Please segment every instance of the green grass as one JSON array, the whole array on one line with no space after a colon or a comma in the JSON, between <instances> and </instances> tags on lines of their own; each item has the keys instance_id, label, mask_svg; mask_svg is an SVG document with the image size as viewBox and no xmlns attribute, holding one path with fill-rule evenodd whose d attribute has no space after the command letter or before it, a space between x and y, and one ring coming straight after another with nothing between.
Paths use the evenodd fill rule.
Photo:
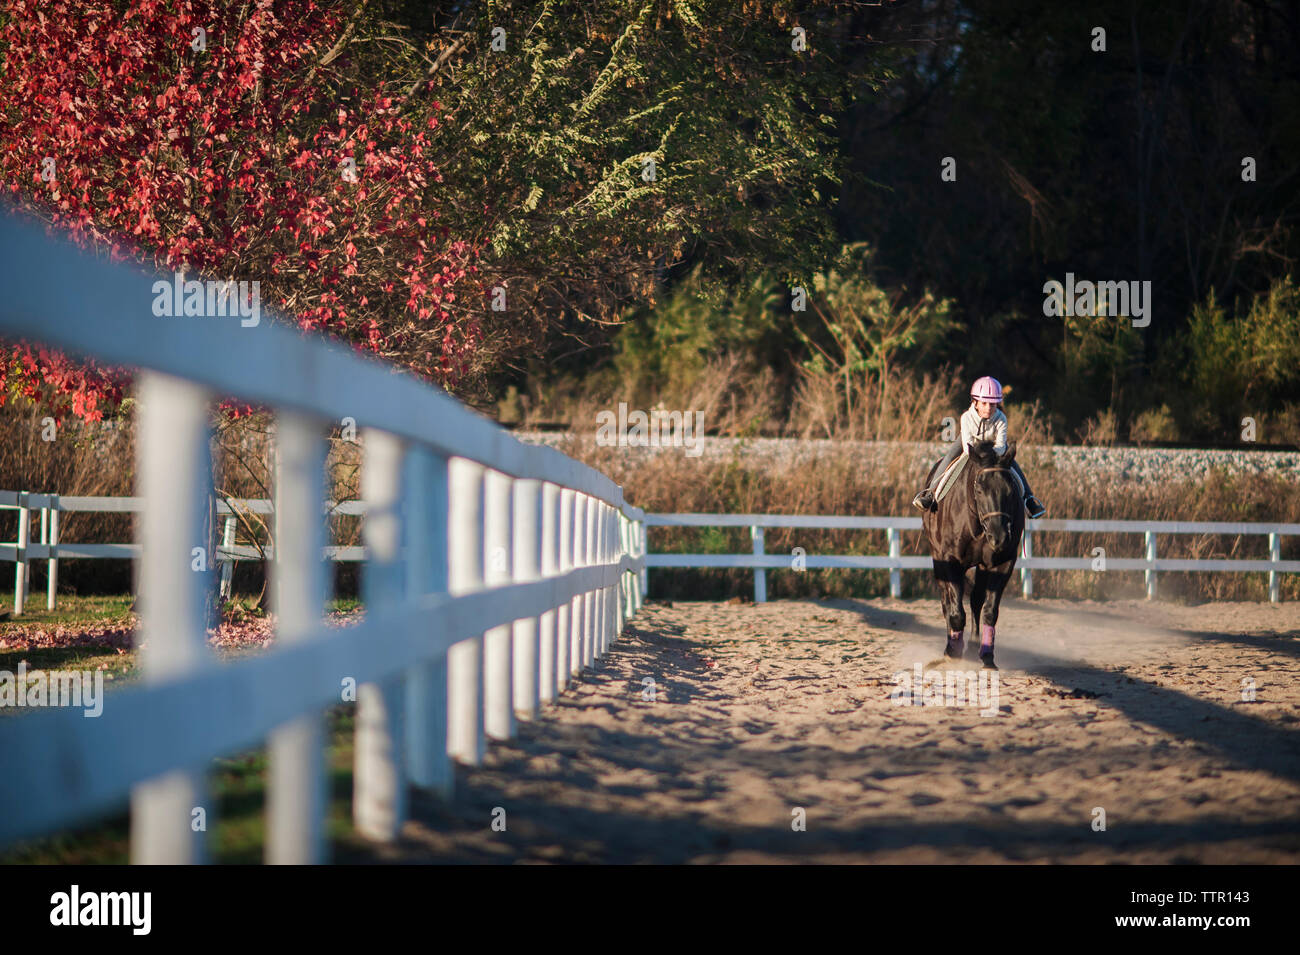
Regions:
<instances>
[{"instance_id":1,"label":"green grass","mask_svg":"<svg viewBox=\"0 0 1300 955\"><path fill-rule=\"evenodd\" d=\"M92 671L104 668L106 684L116 686L128 684L139 678L139 673L135 651L120 652L112 647L48 648L0 651L0 670L16 674L20 661L26 661L26 672L71 670ZM0 708L0 719L10 714L9 707Z\"/></svg>"},{"instance_id":2,"label":"green grass","mask_svg":"<svg viewBox=\"0 0 1300 955\"><path fill-rule=\"evenodd\" d=\"M4 632L10 624L33 624L115 623L128 624L131 618L130 608L135 599L133 595L98 595L86 596L57 594L56 609L52 611L46 609L45 593L37 593L34 589L25 604L23 615L16 617L8 616L0 626L0 638L4 637ZM0 612L12 614L12 591L8 599L0 602Z\"/></svg>"},{"instance_id":3,"label":"green grass","mask_svg":"<svg viewBox=\"0 0 1300 955\"><path fill-rule=\"evenodd\" d=\"M6 627L13 624L25 625L89 623L112 623L129 624L132 618L130 608L136 598L131 594L86 596L58 594L54 612L46 610L45 595L34 590L25 604L24 613L17 618L10 616L0 621L0 638L3 638ZM327 612L348 612L363 606L358 597L335 597L327 603ZM244 595L233 598L227 605L236 607L244 613L255 613L256 596ZM0 601L0 614L12 613L12 594L8 598Z\"/></svg>"},{"instance_id":4,"label":"green grass","mask_svg":"<svg viewBox=\"0 0 1300 955\"><path fill-rule=\"evenodd\" d=\"M268 763L267 749L263 747L214 760L208 782L216 803L216 811L208 816L212 827L208 844L214 862L221 864L258 864L264 860L266 787ZM129 810L124 806L117 812L88 825L16 845L0 855L0 864L127 864L130 856ZM354 705L343 704L327 710L327 783L328 787L327 836L332 847L337 849L356 845L359 839L351 823Z\"/></svg>"},{"instance_id":5,"label":"green grass","mask_svg":"<svg viewBox=\"0 0 1300 955\"><path fill-rule=\"evenodd\" d=\"M213 760L208 782L217 807L209 817L212 828L208 845L214 862L233 864L262 862L265 844L265 808L268 753L265 746ZM123 864L129 861L129 810L124 804L119 810L76 828L19 844L0 852L0 864ZM351 822L354 704L340 704L326 712L329 802L326 831L332 846L343 848L359 841ZM20 660L26 662L27 671L104 670L109 693L140 680L137 651L90 646L84 647L0 650L0 670L16 672ZM88 623L130 624L132 595L85 597L60 595L56 612L45 611L43 598L15 621L0 622L0 639L16 635L29 626ZM222 649L218 658L226 663L265 651L260 648ZM326 608L332 612L348 612L362 606L357 598L336 598ZM234 612L253 613L254 598L232 600ZM21 715L24 710L0 708L0 719Z\"/></svg>"},{"instance_id":6,"label":"green grass","mask_svg":"<svg viewBox=\"0 0 1300 955\"><path fill-rule=\"evenodd\" d=\"M135 596L127 594L104 596L59 595L57 610L46 611L43 596L40 603L29 602L23 615L16 619L0 619L0 641L17 637L28 630L45 626L87 624L132 625L133 619L130 608ZM19 661L26 661L28 671L93 670L104 667L107 680L117 685L128 684L139 678L135 648L121 650L111 647L81 646L65 648L40 648L20 650L0 650L0 671L16 672ZM261 616L255 608L256 596L235 597L225 608L235 615ZM362 607L361 601L353 596L330 599L326 612L351 612ZM240 650L230 649L222 651L222 659L235 659L260 651L260 647ZM6 714L0 709L0 719Z\"/></svg>"},{"instance_id":7,"label":"green grass","mask_svg":"<svg viewBox=\"0 0 1300 955\"><path fill-rule=\"evenodd\" d=\"M19 663L25 661L27 671L93 670L104 669L106 682L113 686L129 683L138 677L137 658L134 650L102 646L76 646L72 647L43 647L24 649L0 649L0 670L16 674ZM128 594L103 596L60 595L55 611L46 611L43 596L28 603L26 611L20 618L0 621L0 640L13 639L30 630L56 626L70 626L74 628L79 624L98 624L125 627L132 626L131 604L135 598ZM0 707L0 719L23 712Z\"/></svg>"}]
</instances>

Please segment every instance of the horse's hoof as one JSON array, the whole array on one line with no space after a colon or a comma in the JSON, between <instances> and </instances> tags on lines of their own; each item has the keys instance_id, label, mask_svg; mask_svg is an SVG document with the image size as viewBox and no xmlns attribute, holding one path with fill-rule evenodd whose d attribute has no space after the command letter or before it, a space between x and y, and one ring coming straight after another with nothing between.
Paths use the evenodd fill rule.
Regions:
<instances>
[{"instance_id":1,"label":"horse's hoof","mask_svg":"<svg viewBox=\"0 0 1300 955\"><path fill-rule=\"evenodd\" d=\"M989 652L980 654L979 658L983 665L983 669L988 669L997 670L998 668L994 661L994 653L990 650Z\"/></svg>"},{"instance_id":2,"label":"horse's hoof","mask_svg":"<svg viewBox=\"0 0 1300 955\"><path fill-rule=\"evenodd\" d=\"M944 653L945 657L956 659L961 659L963 652L963 640L951 641L947 642Z\"/></svg>"}]
</instances>

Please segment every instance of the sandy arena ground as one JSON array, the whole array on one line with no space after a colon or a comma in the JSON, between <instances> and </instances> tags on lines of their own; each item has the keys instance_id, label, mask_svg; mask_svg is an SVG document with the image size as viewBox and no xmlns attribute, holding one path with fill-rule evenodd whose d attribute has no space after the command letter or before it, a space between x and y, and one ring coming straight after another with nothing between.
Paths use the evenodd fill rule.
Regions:
<instances>
[{"instance_id":1,"label":"sandy arena ground","mask_svg":"<svg viewBox=\"0 0 1300 955\"><path fill-rule=\"evenodd\" d=\"M899 672L915 673L915 663L942 668L943 629L937 600L648 604L599 664L509 743L492 743L484 766L458 770L458 795L451 807L420 799L397 847L345 854L339 861L702 863L857 862L868 863L1297 863L1300 850L1300 604L1219 603L1190 607L1134 601L1007 600L999 623L997 716L981 715L981 706L902 705L891 699ZM505 832L491 829L494 807L505 809ZM1243 680L1254 680L1254 701L1243 701ZM1094 830L1095 808L1105 811L1105 831ZM806 831L792 829L798 808L805 812ZM654 680L654 701L645 700L646 677Z\"/></svg>"}]
</instances>

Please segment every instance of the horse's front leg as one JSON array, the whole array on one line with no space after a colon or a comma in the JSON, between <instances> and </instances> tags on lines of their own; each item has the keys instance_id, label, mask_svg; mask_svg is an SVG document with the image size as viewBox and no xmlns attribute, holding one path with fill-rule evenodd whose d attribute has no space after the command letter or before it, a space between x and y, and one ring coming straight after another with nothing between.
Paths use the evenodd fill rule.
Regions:
<instances>
[{"instance_id":1,"label":"horse's front leg","mask_svg":"<svg viewBox=\"0 0 1300 955\"><path fill-rule=\"evenodd\" d=\"M980 624L988 590L989 576L988 571L982 568L976 568L974 572L974 579L972 583L970 597L973 637L972 645L969 651L969 660L977 659L982 649L980 628Z\"/></svg>"},{"instance_id":2,"label":"horse's front leg","mask_svg":"<svg viewBox=\"0 0 1300 955\"><path fill-rule=\"evenodd\" d=\"M997 669L994 660L994 646L996 629L1003 592L1010 578L1010 572L989 571L987 575L988 583L986 597L979 615L980 627L980 658L986 668Z\"/></svg>"},{"instance_id":3,"label":"horse's front leg","mask_svg":"<svg viewBox=\"0 0 1300 955\"><path fill-rule=\"evenodd\" d=\"M955 562L935 563L935 575L940 587L943 612L948 626L948 637L944 655L959 659L962 655L963 639L966 622L966 613L963 605L965 584L964 569Z\"/></svg>"}]
</instances>

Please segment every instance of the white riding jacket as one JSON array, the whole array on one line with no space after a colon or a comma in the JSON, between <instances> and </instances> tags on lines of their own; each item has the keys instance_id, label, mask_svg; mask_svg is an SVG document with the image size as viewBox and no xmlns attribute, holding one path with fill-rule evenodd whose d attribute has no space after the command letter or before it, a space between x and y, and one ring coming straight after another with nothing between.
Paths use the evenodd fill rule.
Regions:
<instances>
[{"instance_id":1,"label":"white riding jacket","mask_svg":"<svg viewBox=\"0 0 1300 955\"><path fill-rule=\"evenodd\" d=\"M971 406L961 417L963 453L968 445L981 441L993 441L995 453L1000 456L1006 453L1007 445L1008 419L999 407L988 419L980 418L973 401Z\"/></svg>"}]
</instances>

